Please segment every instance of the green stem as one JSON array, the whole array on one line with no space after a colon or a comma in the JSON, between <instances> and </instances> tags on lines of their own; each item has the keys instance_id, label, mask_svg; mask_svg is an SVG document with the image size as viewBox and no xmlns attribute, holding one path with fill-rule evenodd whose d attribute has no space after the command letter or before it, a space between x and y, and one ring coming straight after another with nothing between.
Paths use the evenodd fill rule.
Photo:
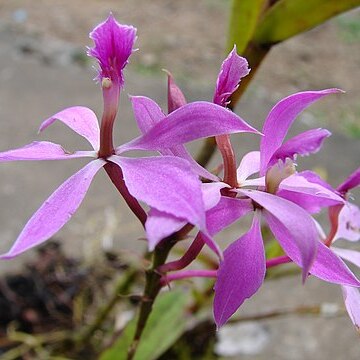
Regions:
<instances>
[{"instance_id":1,"label":"green stem","mask_svg":"<svg viewBox=\"0 0 360 360\"><path fill-rule=\"evenodd\" d=\"M165 263L170 251L177 242L182 239L192 229L193 225L185 225L182 229L166 238L155 248L153 255L153 259L151 267L146 272L146 279L145 287L141 302L139 315L133 340L128 350L128 355L127 359L130 360L134 357L145 326L150 315L156 298L162 286L161 283L161 275L157 269Z\"/></svg>"}]
</instances>

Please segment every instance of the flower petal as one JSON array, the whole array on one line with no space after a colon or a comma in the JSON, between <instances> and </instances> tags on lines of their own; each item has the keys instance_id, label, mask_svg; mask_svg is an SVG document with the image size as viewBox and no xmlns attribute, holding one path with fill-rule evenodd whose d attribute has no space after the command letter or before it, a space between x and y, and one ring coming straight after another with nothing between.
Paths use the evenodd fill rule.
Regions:
<instances>
[{"instance_id":1,"label":"flower petal","mask_svg":"<svg viewBox=\"0 0 360 360\"><path fill-rule=\"evenodd\" d=\"M237 178L240 185L244 181L250 176L255 174L255 173L259 172L260 168L260 152L258 151L253 151L248 153L243 157L237 170Z\"/></svg>"},{"instance_id":2,"label":"flower petal","mask_svg":"<svg viewBox=\"0 0 360 360\"><path fill-rule=\"evenodd\" d=\"M122 86L124 82L122 71L127 64L129 58L133 51L133 46L136 39L136 29L131 26L119 24L115 19L111 13L107 19L107 20L98 25L90 34L89 37L94 41L95 45L94 47L88 49L88 55L97 59L100 67L99 79L106 77L116 81Z\"/></svg>"},{"instance_id":3,"label":"flower petal","mask_svg":"<svg viewBox=\"0 0 360 360\"><path fill-rule=\"evenodd\" d=\"M222 182L217 182L215 183L202 183L201 187L202 187L203 198L205 207L205 210L208 210L212 208L218 204L221 199L221 189L231 187L227 184Z\"/></svg>"},{"instance_id":4,"label":"flower petal","mask_svg":"<svg viewBox=\"0 0 360 360\"><path fill-rule=\"evenodd\" d=\"M310 105L321 98L329 94L338 93L342 91L338 89L326 89L328 90L316 91L312 91L300 92L289 96L283 99L274 106L268 115L265 121L262 132L263 132L264 136L261 140L260 146L261 156L261 167L260 174L264 175L270 159L275 152L281 145L287 133L289 128L299 114L301 112Z\"/></svg>"},{"instance_id":5,"label":"flower petal","mask_svg":"<svg viewBox=\"0 0 360 360\"><path fill-rule=\"evenodd\" d=\"M360 240L360 208L353 204L347 202L341 210L339 214L338 227L337 232L334 237L334 241L337 239L345 239L351 241L356 241Z\"/></svg>"},{"instance_id":6,"label":"flower petal","mask_svg":"<svg viewBox=\"0 0 360 360\"><path fill-rule=\"evenodd\" d=\"M179 145L175 146L172 146L174 147L168 149L164 149L159 151L162 155L167 156L175 156L187 160L192 169L194 173L206 179L208 179L216 182L220 179L217 176L211 173L206 169L196 162L189 152L187 150L184 145Z\"/></svg>"},{"instance_id":7,"label":"flower petal","mask_svg":"<svg viewBox=\"0 0 360 360\"><path fill-rule=\"evenodd\" d=\"M99 124L96 116L94 112L86 107L77 106L68 108L57 113L43 122L39 128L39 132L41 132L51 125L57 120L62 122L69 127L74 131L85 138L92 146L95 151L99 150L100 139L100 135Z\"/></svg>"},{"instance_id":8,"label":"flower petal","mask_svg":"<svg viewBox=\"0 0 360 360\"><path fill-rule=\"evenodd\" d=\"M0 153L0 162L24 161L39 160L57 160L77 158L84 157L95 157L97 156L96 152L92 151L78 151L73 153L69 153L64 150L60 145L54 143L42 141L40 142L33 142L23 147L16 149L10 150Z\"/></svg>"},{"instance_id":9,"label":"flower petal","mask_svg":"<svg viewBox=\"0 0 360 360\"><path fill-rule=\"evenodd\" d=\"M186 99L180 88L177 85L171 73L167 71L166 72L168 76L168 113L170 113L179 108L183 106L187 103Z\"/></svg>"},{"instance_id":10,"label":"flower petal","mask_svg":"<svg viewBox=\"0 0 360 360\"><path fill-rule=\"evenodd\" d=\"M332 283L360 287L360 282L346 265L341 259L333 250L333 248L330 249L325 245L321 242L319 242L318 250L316 258L310 272L313 275L321 279Z\"/></svg>"},{"instance_id":11,"label":"flower petal","mask_svg":"<svg viewBox=\"0 0 360 360\"><path fill-rule=\"evenodd\" d=\"M354 171L342 184L337 187L337 190L342 193L345 194L350 190L360 185L360 167Z\"/></svg>"},{"instance_id":12,"label":"flower petal","mask_svg":"<svg viewBox=\"0 0 360 360\"><path fill-rule=\"evenodd\" d=\"M300 207L293 203L280 197L267 193L254 190L239 190L239 192L249 197L266 210L264 213L271 230L289 257L292 258L294 251L301 254L300 257L301 265L303 268L303 278L304 280L311 268L313 262L315 258L318 245L318 233L315 225L310 215ZM289 236L282 236L282 230L277 228L278 223L287 229Z\"/></svg>"},{"instance_id":13,"label":"flower petal","mask_svg":"<svg viewBox=\"0 0 360 360\"><path fill-rule=\"evenodd\" d=\"M334 252L343 259L350 262L356 266L360 268L360 252L355 250L339 248L334 246L332 247L331 248L333 252Z\"/></svg>"},{"instance_id":14,"label":"flower petal","mask_svg":"<svg viewBox=\"0 0 360 360\"><path fill-rule=\"evenodd\" d=\"M350 318L353 323L357 329L359 332L360 330L360 290L353 287L347 286L342 286L343 295L346 308Z\"/></svg>"},{"instance_id":15,"label":"flower petal","mask_svg":"<svg viewBox=\"0 0 360 360\"><path fill-rule=\"evenodd\" d=\"M215 286L214 309L214 316L216 324L218 328L225 324L229 318L233 315L246 299L254 295L262 284L264 280L266 269L264 247L260 229L260 224L259 219L255 216L250 230L236 241L231 244L224 252L224 259L220 264L217 274L217 280Z\"/></svg>"},{"instance_id":16,"label":"flower petal","mask_svg":"<svg viewBox=\"0 0 360 360\"><path fill-rule=\"evenodd\" d=\"M165 116L160 107L151 99L146 97L140 96L131 96L132 105L136 121L141 132L145 134L150 131L151 128L165 118ZM203 177L217 182L218 178L202 167L195 161L183 145L176 145L178 146L173 146L167 149L163 149L159 152L163 155L175 156L180 157L188 161L193 169L194 172Z\"/></svg>"},{"instance_id":17,"label":"flower petal","mask_svg":"<svg viewBox=\"0 0 360 360\"><path fill-rule=\"evenodd\" d=\"M125 158L117 156L111 156L108 160L120 166L123 172L124 180L129 191L135 198L146 203L151 207L174 216L185 220L203 230L205 229L205 212L201 189L201 183L191 169L188 163L184 160L179 158L166 156L160 157L136 158Z\"/></svg>"},{"instance_id":18,"label":"flower petal","mask_svg":"<svg viewBox=\"0 0 360 360\"><path fill-rule=\"evenodd\" d=\"M146 134L152 127L165 118L165 115L162 110L156 102L149 98L144 96L131 96L130 98L136 122L142 134Z\"/></svg>"},{"instance_id":19,"label":"flower petal","mask_svg":"<svg viewBox=\"0 0 360 360\"><path fill-rule=\"evenodd\" d=\"M313 275L321 279L332 283L344 285L359 286L360 283L341 259L331 250L321 242L318 240L316 256L311 267L310 272ZM303 262L301 258L301 254L298 247L293 240L293 237L288 230L281 222L268 212L264 211L264 215L271 230L274 234L289 257L297 264L301 267ZM303 272L303 276L308 274Z\"/></svg>"},{"instance_id":20,"label":"flower petal","mask_svg":"<svg viewBox=\"0 0 360 360\"><path fill-rule=\"evenodd\" d=\"M206 212L206 217L207 227L210 234L214 235L233 223L240 218L253 211L253 207L251 201L247 199L241 199L226 197L222 196L218 204Z\"/></svg>"},{"instance_id":21,"label":"flower petal","mask_svg":"<svg viewBox=\"0 0 360 360\"><path fill-rule=\"evenodd\" d=\"M286 158L290 158L294 160L296 155L305 156L319 151L325 138L329 137L331 134L328 130L324 129L311 129L300 134L290 139L277 149L269 161L268 166L269 167L273 165L280 159L284 161Z\"/></svg>"},{"instance_id":22,"label":"flower petal","mask_svg":"<svg viewBox=\"0 0 360 360\"><path fill-rule=\"evenodd\" d=\"M235 90L237 89L242 78L248 75L250 71L247 60L236 53L236 44L233 49L229 54L227 58L223 61L218 77L213 100L214 103L222 106L226 106L228 99Z\"/></svg>"},{"instance_id":23,"label":"flower petal","mask_svg":"<svg viewBox=\"0 0 360 360\"><path fill-rule=\"evenodd\" d=\"M105 161L98 159L89 163L82 169L65 181L44 203L31 218L28 222L12 247L7 253L0 256L0 259L10 259L46 241L65 225L69 221L71 217L78 208L84 198L93 178L99 169L104 166Z\"/></svg>"},{"instance_id":24,"label":"flower petal","mask_svg":"<svg viewBox=\"0 0 360 360\"><path fill-rule=\"evenodd\" d=\"M148 244L149 251L153 251L158 243L165 238L169 236L182 228L187 222L183 219L178 218L168 213L159 211L153 208L149 213L145 225L146 232L147 236Z\"/></svg>"},{"instance_id":25,"label":"flower petal","mask_svg":"<svg viewBox=\"0 0 360 360\"><path fill-rule=\"evenodd\" d=\"M322 179L319 175L312 171L308 170L304 171L297 173L304 178L309 182L318 184L322 187L331 191L332 192L336 192L336 191L332 186Z\"/></svg>"},{"instance_id":26,"label":"flower petal","mask_svg":"<svg viewBox=\"0 0 360 360\"><path fill-rule=\"evenodd\" d=\"M232 112L220 106L206 102L195 102L183 106L170 114L157 124L147 133L117 148L115 153L119 154L122 152L132 150L158 150L170 148L176 145L180 145L200 138L217 135L243 132L258 133L258 131L253 128Z\"/></svg>"},{"instance_id":27,"label":"flower petal","mask_svg":"<svg viewBox=\"0 0 360 360\"><path fill-rule=\"evenodd\" d=\"M339 195L317 183L310 182L300 174L296 173L282 181L279 186L279 190L277 191L277 195L299 205L307 211L311 213L318 213L322 208L342 204L344 204L344 200Z\"/></svg>"}]
</instances>

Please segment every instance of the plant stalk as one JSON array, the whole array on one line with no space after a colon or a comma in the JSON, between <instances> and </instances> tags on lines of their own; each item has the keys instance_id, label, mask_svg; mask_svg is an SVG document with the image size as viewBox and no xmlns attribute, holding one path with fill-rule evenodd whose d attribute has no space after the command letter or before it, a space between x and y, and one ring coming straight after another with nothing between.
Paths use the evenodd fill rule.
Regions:
<instances>
[{"instance_id":1,"label":"plant stalk","mask_svg":"<svg viewBox=\"0 0 360 360\"><path fill-rule=\"evenodd\" d=\"M175 233L164 239L158 244L153 253L153 259L151 267L146 272L146 280L144 292L141 300L140 311L133 340L128 350L127 360L132 360L134 357L140 340L146 324L152 310L154 302L162 287L161 280L161 275L157 269L165 263L170 251L177 242L182 239L192 229L192 225L187 224L182 229Z\"/></svg>"}]
</instances>

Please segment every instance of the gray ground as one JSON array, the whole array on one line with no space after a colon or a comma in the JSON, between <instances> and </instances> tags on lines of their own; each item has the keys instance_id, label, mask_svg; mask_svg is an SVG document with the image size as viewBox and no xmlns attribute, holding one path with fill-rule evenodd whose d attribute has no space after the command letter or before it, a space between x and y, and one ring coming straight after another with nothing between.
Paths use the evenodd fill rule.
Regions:
<instances>
[{"instance_id":1,"label":"gray ground","mask_svg":"<svg viewBox=\"0 0 360 360\"><path fill-rule=\"evenodd\" d=\"M48 139L63 144L67 150L87 149L87 143L60 124L56 124L41 135L37 135L37 129L42 120L69 105L87 105L101 115L101 93L92 80L94 72L81 56L86 32L111 9L112 1L102 2L100 14L96 11L97 2L90 1L88 10L79 13L79 23L74 23L77 14L72 7L82 2L77 0L68 5L61 1L52 6L45 2L35 11L28 0L0 3L0 151L20 146L37 139ZM275 101L292 92L311 88L340 87L348 91L348 95L334 96L313 107L302 116L294 128L294 132L311 127L328 127L333 133L320 154L300 162L302 167L318 168L333 184L337 184L352 170L359 166L359 140L348 132L348 124L354 129L359 126L357 101L360 90L356 76L360 60L359 43L342 41L338 23L333 22L282 45L273 51L247 94L238 107L238 113L249 122L258 127ZM116 137L119 144L137 135L126 93L148 95L165 107L165 78L158 70L162 67L174 70L189 99L211 99L217 69L221 61L221 46L225 30L201 27L195 13L185 11L186 0L183 6L169 2L154 1L151 6L132 12L132 2L126 2L123 21L136 23L140 33L150 44L140 39L141 48L126 72L126 86L118 119ZM140 254L143 233L140 226L135 222L104 174L100 173L96 178L82 206L72 219L57 236L69 252L91 259L96 257L102 245L113 239L115 248L127 249L132 255ZM288 317L281 319L262 322L271 341L258 355L244 355L241 359L358 359L360 352L359 337L347 317L331 318ZM31 215L54 189L83 165L80 159L60 162L2 164L0 168L0 252L6 251ZM286 307L316 304L323 302L341 304L340 288L311 279L303 288L298 277L269 283L250 301L244 306L240 315ZM225 10L212 1L200 1L197 10L208 16L225 21ZM257 140L250 136L236 136L233 142L241 154L257 147ZM31 253L14 260L0 263L0 271L4 272L18 267ZM211 32L211 39L199 40L206 30ZM154 17L153 26L145 15L147 10ZM168 20L173 11L179 11L173 23ZM165 40L162 36L162 26L167 26ZM209 52L193 51L197 45ZM181 56L184 49L188 49L183 60ZM235 237L236 228L228 232ZM156 34L156 42L151 35L151 30ZM177 35L181 41L176 48ZM182 22L186 25L179 34Z\"/></svg>"}]
</instances>

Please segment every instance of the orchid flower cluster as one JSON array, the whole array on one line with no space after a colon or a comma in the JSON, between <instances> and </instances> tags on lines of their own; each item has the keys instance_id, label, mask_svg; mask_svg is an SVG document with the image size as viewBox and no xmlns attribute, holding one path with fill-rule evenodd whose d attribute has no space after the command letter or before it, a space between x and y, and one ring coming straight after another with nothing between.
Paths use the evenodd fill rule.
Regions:
<instances>
[{"instance_id":1,"label":"orchid flower cluster","mask_svg":"<svg viewBox=\"0 0 360 360\"><path fill-rule=\"evenodd\" d=\"M295 158L318 152L330 132L324 129L310 129L284 142L288 131L298 115L311 104L326 96L342 92L337 89L300 92L287 97L274 106L267 117L261 133L227 108L232 94L250 70L247 61L236 53L236 46L224 61L218 77L212 102L199 101L188 103L169 72L168 77L168 111L167 115L152 99L142 96L130 97L136 122L141 133L139 137L117 147L113 143L113 128L118 110L120 93L124 85L124 69L133 51L136 35L135 27L119 24L111 14L107 20L96 27L90 34L95 46L88 49L88 55L96 59L99 66L97 80L102 90L104 107L100 125L94 111L78 105L61 111L41 123L41 132L58 120L89 141L92 150L68 152L57 144L45 141L37 141L20 148L0 153L0 162L40 160L64 160L85 157L92 161L60 185L29 220L12 247L1 259L10 259L46 241L65 225L80 205L96 173L103 168L130 208L144 226L150 252L160 244L169 240L174 233L187 234L191 228L196 227L198 232L189 248L181 259L163 264L158 269L163 287L172 280L195 276L215 277L214 317L218 328L226 323L246 299L254 295L264 281L267 269L291 261L301 267L303 282L310 275L341 285L347 310L353 323L360 328L360 282L341 259L360 267L360 252L333 246L338 238L357 242L360 238L360 209L349 201L351 190L360 185L360 167L335 189L312 171L296 172ZM223 178L218 177L198 164L183 145L194 140L211 136L215 138L223 159ZM252 213L253 218L251 228L224 250L214 241L214 236L231 224ZM256 134L260 141L259 151L251 151L244 156L238 168L229 135L243 132ZM182 270L198 256L205 244L219 257L219 265L217 270ZM266 260L261 228L262 221L266 223L286 255ZM331 228L326 235L313 216L324 208L328 210ZM156 151L158 155L135 158L124 156L133 150ZM145 211L142 202L148 206Z\"/></svg>"}]
</instances>

